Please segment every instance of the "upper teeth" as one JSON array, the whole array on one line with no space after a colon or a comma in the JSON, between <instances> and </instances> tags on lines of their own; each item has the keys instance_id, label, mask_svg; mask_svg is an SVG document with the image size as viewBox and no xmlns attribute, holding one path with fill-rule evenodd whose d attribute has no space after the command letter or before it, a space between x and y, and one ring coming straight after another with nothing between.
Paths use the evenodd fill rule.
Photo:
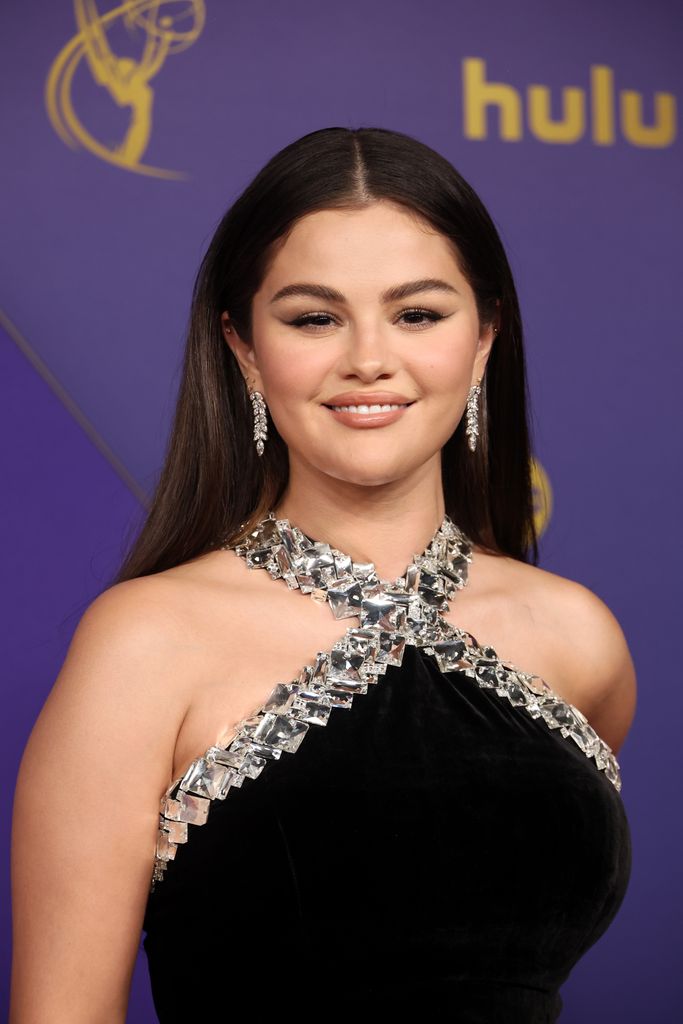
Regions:
<instances>
[{"instance_id":1,"label":"upper teeth","mask_svg":"<svg viewBox=\"0 0 683 1024\"><path fill-rule=\"evenodd\" d=\"M357 405L332 406L333 409L341 411L361 412L362 413L388 411L404 407L404 404L389 404Z\"/></svg>"}]
</instances>

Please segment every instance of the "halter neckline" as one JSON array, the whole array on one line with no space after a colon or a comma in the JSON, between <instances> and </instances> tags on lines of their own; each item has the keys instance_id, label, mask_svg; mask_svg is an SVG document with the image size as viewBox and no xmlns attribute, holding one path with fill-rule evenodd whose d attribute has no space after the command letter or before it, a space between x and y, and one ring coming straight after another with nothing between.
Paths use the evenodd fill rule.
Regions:
<instances>
[{"instance_id":1,"label":"halter neckline","mask_svg":"<svg viewBox=\"0 0 683 1024\"><path fill-rule=\"evenodd\" d=\"M374 562L357 562L347 553L323 541L313 538L285 517L278 518L272 510L247 534L241 543L225 545L244 558L250 568L267 568L272 578L284 578L292 588L297 587L322 602L328 600L336 616L340 618L340 605L347 605L345 615L356 614L340 596L355 585L359 600L361 587L365 595L371 592L398 595L420 594L430 605L443 608L455 589L466 586L472 545L465 533L446 515L421 553L415 554L403 574L392 581L379 577Z\"/></svg>"},{"instance_id":2,"label":"halter neckline","mask_svg":"<svg viewBox=\"0 0 683 1024\"><path fill-rule=\"evenodd\" d=\"M294 753L311 725L324 726L333 708L350 707L355 696L365 694L389 668L401 666L407 645L421 649L444 673L455 671L474 680L479 687L490 690L577 744L619 791L621 784L619 765L610 747L598 735L580 710L562 699L545 681L500 658L495 650L445 619L451 596L466 584L472 543L447 514L422 553L414 556L403 576L390 583L378 577L373 563L356 563L348 554L310 537L286 518L277 519L272 511L248 533L243 543L222 543L222 549L232 549L251 568L266 569L273 579L283 578L291 589L299 589L321 603L327 602L335 618L358 617L359 626L351 626L329 651L321 651L290 682L277 682L269 696L238 724L232 738L222 737L191 763L184 776L173 781L160 801L160 823L152 882L162 880L168 861L174 859L178 844L186 843L188 825L204 825L211 801L225 799L229 790L259 775L268 760L277 760L283 751ZM263 623L265 644L269 642L268 623Z\"/></svg>"}]
</instances>

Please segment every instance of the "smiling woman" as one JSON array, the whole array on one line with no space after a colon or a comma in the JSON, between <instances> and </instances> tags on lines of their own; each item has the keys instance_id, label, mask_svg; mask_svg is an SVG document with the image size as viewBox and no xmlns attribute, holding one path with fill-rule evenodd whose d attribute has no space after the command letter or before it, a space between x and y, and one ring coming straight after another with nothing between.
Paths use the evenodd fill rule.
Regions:
<instances>
[{"instance_id":1,"label":"smiling woman","mask_svg":"<svg viewBox=\"0 0 683 1024\"><path fill-rule=\"evenodd\" d=\"M446 159L410 136L377 128L329 128L306 135L275 155L225 214L208 248L195 283L182 382L167 455L147 519L117 577L86 611L25 752L17 788L13 845L15 924L12 1021L122 1021L141 929L159 1021L201 1021L226 1010L253 1017L295 999L294 1013L306 1022L339 1011L446 1013L460 1023L548 1024L560 1018L562 982L613 920L624 898L631 870L631 844L616 755L634 717L635 679L626 640L610 610L584 586L541 569L534 525L523 335L516 289L498 232L475 192ZM542 849L545 869L530 874Z\"/></svg>"},{"instance_id":2,"label":"smiling woman","mask_svg":"<svg viewBox=\"0 0 683 1024\"><path fill-rule=\"evenodd\" d=\"M493 322L481 323L476 297L456 258L452 241L398 201L380 198L360 206L318 210L300 216L277 248L251 305L251 334L245 337L239 316L223 311L223 333L245 376L263 398L288 452L288 511L300 522L301 503L329 477L363 488L384 486L382 502L386 503L390 490L419 470L438 476L439 451L457 431L469 389L481 382L497 329ZM405 277L414 269L429 271L418 279ZM405 307L418 296L423 305ZM338 389L349 381L354 387Z\"/></svg>"}]
</instances>

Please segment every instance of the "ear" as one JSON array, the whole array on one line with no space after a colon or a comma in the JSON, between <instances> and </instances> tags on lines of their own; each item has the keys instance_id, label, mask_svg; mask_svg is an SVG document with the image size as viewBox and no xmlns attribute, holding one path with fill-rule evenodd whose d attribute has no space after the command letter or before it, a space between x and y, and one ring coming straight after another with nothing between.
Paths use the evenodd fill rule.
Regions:
<instances>
[{"instance_id":1,"label":"ear","mask_svg":"<svg viewBox=\"0 0 683 1024\"><path fill-rule=\"evenodd\" d=\"M239 336L230 320L228 312L224 311L221 315L221 327L224 339L226 343L233 353L240 367L246 383L252 382L255 390L262 391L262 382L253 345L250 345Z\"/></svg>"},{"instance_id":2,"label":"ear","mask_svg":"<svg viewBox=\"0 0 683 1024\"><path fill-rule=\"evenodd\" d=\"M483 378L489 356L498 333L498 318L496 317L493 323L487 326L480 336L477 345L477 349L473 369L473 375L471 383L473 385Z\"/></svg>"}]
</instances>

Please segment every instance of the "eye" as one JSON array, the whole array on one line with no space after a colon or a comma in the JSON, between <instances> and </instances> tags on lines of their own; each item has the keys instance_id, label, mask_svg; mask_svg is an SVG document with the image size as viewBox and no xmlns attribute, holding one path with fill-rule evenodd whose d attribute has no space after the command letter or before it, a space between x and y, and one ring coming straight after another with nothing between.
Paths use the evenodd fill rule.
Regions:
<instances>
[{"instance_id":1,"label":"eye","mask_svg":"<svg viewBox=\"0 0 683 1024\"><path fill-rule=\"evenodd\" d=\"M406 316L413 317L427 318L428 323L416 323L415 321L411 321L411 325L420 329L427 327L429 322L436 322L445 318L444 315L434 311L423 309L411 309L409 310L404 310L398 317L402 317Z\"/></svg>"},{"instance_id":2,"label":"eye","mask_svg":"<svg viewBox=\"0 0 683 1024\"><path fill-rule=\"evenodd\" d=\"M423 322L417 323L412 319L408 325L418 329L424 329L431 323L446 319L444 315L432 310L422 309L408 309L403 311L397 316L398 321L404 317L413 317L422 318ZM329 321L334 319L331 315L320 312L302 315L291 321L287 321L289 325L298 328L310 327L314 330L319 329L325 329L329 328L329 323L320 323L320 321Z\"/></svg>"},{"instance_id":3,"label":"eye","mask_svg":"<svg viewBox=\"0 0 683 1024\"><path fill-rule=\"evenodd\" d=\"M309 326L315 328L325 328L329 326L328 324L315 323L312 321L327 320L333 319L330 315L321 313L313 313L309 314L303 315L293 320L287 322L293 327L300 328Z\"/></svg>"}]
</instances>

